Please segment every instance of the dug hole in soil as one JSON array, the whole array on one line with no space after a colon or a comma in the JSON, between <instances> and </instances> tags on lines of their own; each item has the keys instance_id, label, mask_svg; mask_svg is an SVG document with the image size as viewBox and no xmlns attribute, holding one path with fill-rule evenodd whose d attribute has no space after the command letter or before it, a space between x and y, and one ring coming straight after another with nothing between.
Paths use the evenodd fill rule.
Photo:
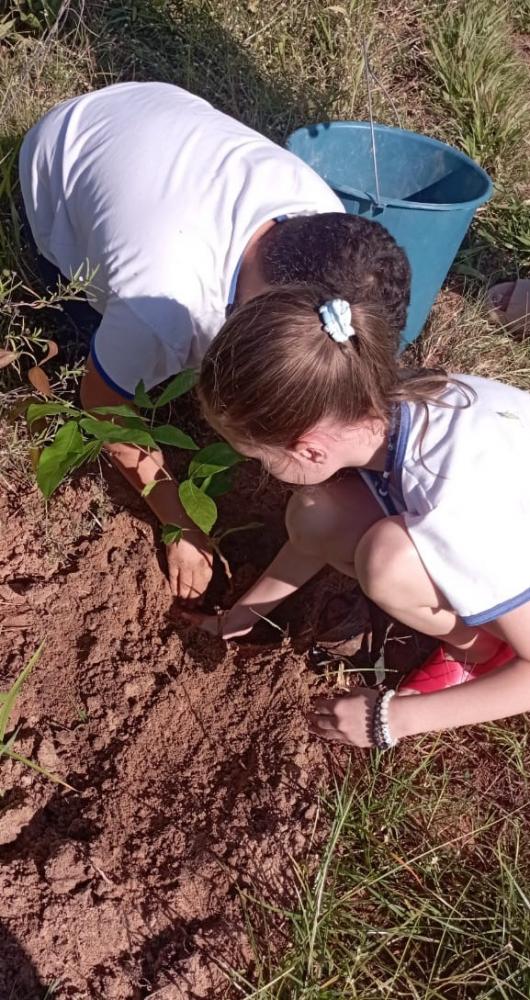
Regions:
<instances>
[{"instance_id":1,"label":"dug hole in soil","mask_svg":"<svg viewBox=\"0 0 530 1000\"><path fill-rule=\"evenodd\" d=\"M312 696L330 684L308 665L307 638L323 601L349 583L330 573L307 587L283 612L299 641L283 640L268 628L265 644L226 645L186 625L174 604L162 568L158 533L146 507L111 471L108 475L113 508L105 513L100 473L94 468L63 488L51 502L46 526L43 502L34 488L6 493L0 500L0 598L2 689L8 688L43 637L47 646L18 700L16 723L21 726L16 749L74 785L74 793L3 757L1 762L0 841L0 997L5 1000L41 1000L54 981L59 1000L141 1000L155 994L158 1000L241 995L230 980L229 971L238 968L252 979L253 955L245 928L244 892L278 906L294 901L293 861L314 857L326 823L314 839L319 793L340 750L331 750L308 735L306 713ZM227 549L233 567L235 594L245 589L282 543L285 497L273 484L260 485L250 464L240 469L237 493L221 501L222 526L260 520L267 528L233 537ZM286 946L272 923L270 947ZM226 593L226 581L219 577L213 595Z\"/></svg>"}]
</instances>

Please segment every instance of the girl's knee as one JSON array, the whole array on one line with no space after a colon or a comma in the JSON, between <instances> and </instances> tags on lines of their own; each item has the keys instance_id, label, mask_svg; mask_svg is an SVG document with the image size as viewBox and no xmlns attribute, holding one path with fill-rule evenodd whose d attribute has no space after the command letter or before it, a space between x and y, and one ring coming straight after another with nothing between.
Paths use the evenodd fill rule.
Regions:
<instances>
[{"instance_id":1,"label":"girl's knee","mask_svg":"<svg viewBox=\"0 0 530 1000\"><path fill-rule=\"evenodd\" d=\"M285 520L286 527L290 541L298 549L308 554L320 554L325 547L334 533L334 506L327 490L321 487L313 487L309 489L304 489L294 492L287 505Z\"/></svg>"},{"instance_id":2,"label":"girl's knee","mask_svg":"<svg viewBox=\"0 0 530 1000\"><path fill-rule=\"evenodd\" d=\"M404 598L404 592L407 588L407 581L418 561L417 554L400 517L383 519L370 527L360 540L355 553L355 566L357 578L365 594L381 607L397 607Z\"/></svg>"}]
</instances>

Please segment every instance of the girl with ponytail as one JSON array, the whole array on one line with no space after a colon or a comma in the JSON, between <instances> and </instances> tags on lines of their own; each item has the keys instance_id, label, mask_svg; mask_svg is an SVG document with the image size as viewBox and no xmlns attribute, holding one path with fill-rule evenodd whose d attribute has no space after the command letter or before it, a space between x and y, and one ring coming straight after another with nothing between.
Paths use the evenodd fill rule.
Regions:
<instances>
[{"instance_id":1,"label":"girl with ponytail","mask_svg":"<svg viewBox=\"0 0 530 1000\"><path fill-rule=\"evenodd\" d=\"M387 748L404 736L502 718L530 710L530 395L492 380L403 369L397 356L397 331L384 297L351 289L345 299L327 285L289 283L274 288L236 308L208 350L201 369L199 394L206 420L243 455L259 460L267 471L295 488L286 510L287 543L251 590L219 619L202 616L201 626L228 639L250 632L258 613L265 616L328 563L360 584L365 594L388 614L408 626L440 640L439 649L393 691L359 687L350 695L318 701L311 719L311 730L320 736L355 746ZM408 287L402 283L402 302L408 300Z\"/></svg>"}]
</instances>

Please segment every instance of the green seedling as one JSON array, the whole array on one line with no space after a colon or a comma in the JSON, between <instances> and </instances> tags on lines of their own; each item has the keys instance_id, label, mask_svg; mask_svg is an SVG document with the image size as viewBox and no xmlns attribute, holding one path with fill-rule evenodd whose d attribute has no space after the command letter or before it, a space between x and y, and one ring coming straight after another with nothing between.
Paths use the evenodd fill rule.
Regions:
<instances>
[{"instance_id":1,"label":"green seedling","mask_svg":"<svg viewBox=\"0 0 530 1000\"><path fill-rule=\"evenodd\" d=\"M62 785L72 791L76 790L60 778L43 768L34 761L16 752L13 748L19 732L19 727L6 739L6 734L9 727L9 721L22 687L40 658L44 647L43 641L7 692L0 692L0 757L6 756L30 768L54 782Z\"/></svg>"},{"instance_id":2,"label":"green seedling","mask_svg":"<svg viewBox=\"0 0 530 1000\"><path fill-rule=\"evenodd\" d=\"M216 499L233 487L233 468L244 459L225 442L215 442L201 449L189 435L171 424L156 424L156 411L191 390L197 379L196 371L186 370L176 376L155 400L150 396L142 382L137 386L133 403L96 408L90 413L60 399L30 404L27 410L27 420L31 429L38 423L45 422L44 440L52 440L41 449L36 468L37 484L47 501L73 471L86 463L95 461L106 443L131 443L147 454L159 449L160 445L168 445L193 452L186 477L179 485L179 498L185 512L192 522L208 537L210 547L217 553L230 579L229 567L219 548L222 539L235 532L256 527L255 523L212 534L218 515ZM166 545L178 542L189 529L179 524L165 524L162 530L162 539ZM148 498L159 484L171 478L164 469L160 469L159 477L145 485L141 495Z\"/></svg>"},{"instance_id":3,"label":"green seedling","mask_svg":"<svg viewBox=\"0 0 530 1000\"><path fill-rule=\"evenodd\" d=\"M83 706L76 706L76 713L78 721L82 724L85 724L88 720L88 713Z\"/></svg>"}]
</instances>

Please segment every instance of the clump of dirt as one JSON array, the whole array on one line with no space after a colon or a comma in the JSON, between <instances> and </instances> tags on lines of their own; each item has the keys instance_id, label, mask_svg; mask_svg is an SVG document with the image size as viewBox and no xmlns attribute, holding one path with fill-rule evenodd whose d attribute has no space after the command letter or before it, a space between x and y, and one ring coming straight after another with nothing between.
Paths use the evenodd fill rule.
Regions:
<instances>
[{"instance_id":1,"label":"clump of dirt","mask_svg":"<svg viewBox=\"0 0 530 1000\"><path fill-rule=\"evenodd\" d=\"M308 736L305 712L319 680L289 641L268 634L274 645L227 646L187 626L175 607L160 564L155 531L143 504L124 491L114 482L115 512L104 522L89 513L101 508L101 488L96 475L86 475L62 490L52 504L53 544L49 545L41 501L35 491L0 499L0 621L1 689L12 681L42 638L47 639L44 655L26 686L19 705L19 750L66 779L78 791L70 792L9 761L3 761L0 812L0 901L3 936L0 942L0 996L20 1000L41 1000L49 985L58 980L60 1000L142 1000L158 990L164 999L232 996L230 969L253 970L240 899L242 889L280 905L292 899L291 857L301 859L308 851L319 785L326 776L326 749ZM234 542L236 592L246 586L280 543L282 499L265 490L258 496L251 475L243 475L238 505L252 521L266 516L269 528L257 554L255 536ZM311 614L311 589L298 602L299 619Z\"/></svg>"}]
</instances>

